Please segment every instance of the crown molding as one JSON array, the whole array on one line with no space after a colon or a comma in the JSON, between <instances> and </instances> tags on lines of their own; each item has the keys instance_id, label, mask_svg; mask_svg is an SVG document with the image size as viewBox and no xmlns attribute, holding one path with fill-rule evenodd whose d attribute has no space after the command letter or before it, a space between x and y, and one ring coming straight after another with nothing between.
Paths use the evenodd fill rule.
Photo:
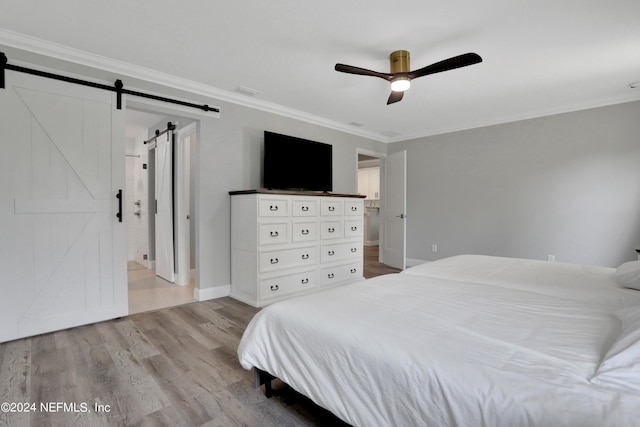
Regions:
<instances>
[{"instance_id":1,"label":"crown molding","mask_svg":"<svg viewBox=\"0 0 640 427\"><path fill-rule=\"evenodd\" d=\"M471 123L455 127L444 128L427 132L420 132L412 134L404 134L399 137L389 137L387 143L404 142L434 136L480 128L546 117L604 107L631 102L635 102L640 101L640 93L634 94L601 98L601 99L579 104L566 105L551 109L547 109L529 113L510 116L491 121Z\"/></svg>"},{"instance_id":2,"label":"crown molding","mask_svg":"<svg viewBox=\"0 0 640 427\"><path fill-rule=\"evenodd\" d=\"M361 137L381 142L388 143L389 138L379 134L362 130L349 125L297 110L214 87L147 68L90 53L0 28L0 44L15 49L75 64L157 84L174 89L274 114L290 118Z\"/></svg>"},{"instance_id":3,"label":"crown molding","mask_svg":"<svg viewBox=\"0 0 640 427\"><path fill-rule=\"evenodd\" d=\"M221 89L147 68L90 53L0 28L0 44L17 50L103 71L160 85L188 93L270 113L372 140L385 143L403 142L432 136L490 126L560 114L640 100L640 93L606 98L584 104L565 106L478 123L471 123L459 126L396 136L391 136L363 130L350 124L346 124L308 113Z\"/></svg>"}]
</instances>

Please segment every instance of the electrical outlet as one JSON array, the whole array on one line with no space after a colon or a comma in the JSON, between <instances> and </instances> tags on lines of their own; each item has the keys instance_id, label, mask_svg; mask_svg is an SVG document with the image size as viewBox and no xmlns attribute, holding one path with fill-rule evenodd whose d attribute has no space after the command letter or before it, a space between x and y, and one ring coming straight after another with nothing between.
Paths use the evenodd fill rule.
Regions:
<instances>
[{"instance_id":1,"label":"electrical outlet","mask_svg":"<svg viewBox=\"0 0 640 427\"><path fill-rule=\"evenodd\" d=\"M438 251L438 247L437 244L432 244L431 250L433 251L431 252L436 252Z\"/></svg>"},{"instance_id":2,"label":"electrical outlet","mask_svg":"<svg viewBox=\"0 0 640 427\"><path fill-rule=\"evenodd\" d=\"M555 262L555 255L547 255L547 261L550 262Z\"/></svg>"}]
</instances>

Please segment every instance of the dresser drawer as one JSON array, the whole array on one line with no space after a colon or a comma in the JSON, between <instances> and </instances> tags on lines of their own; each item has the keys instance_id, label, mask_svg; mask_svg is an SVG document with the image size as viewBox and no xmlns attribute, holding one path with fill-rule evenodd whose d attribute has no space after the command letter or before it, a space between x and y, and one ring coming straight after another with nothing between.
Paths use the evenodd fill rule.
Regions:
<instances>
[{"instance_id":1,"label":"dresser drawer","mask_svg":"<svg viewBox=\"0 0 640 427\"><path fill-rule=\"evenodd\" d=\"M351 242L335 244L323 244L321 247L321 254L320 259L321 263L326 263L356 257L362 257L362 242L357 241L355 242Z\"/></svg>"},{"instance_id":2,"label":"dresser drawer","mask_svg":"<svg viewBox=\"0 0 640 427\"><path fill-rule=\"evenodd\" d=\"M345 237L358 237L363 236L363 232L364 226L363 221L359 220L345 220L345 226L344 233Z\"/></svg>"},{"instance_id":3,"label":"dresser drawer","mask_svg":"<svg viewBox=\"0 0 640 427\"><path fill-rule=\"evenodd\" d=\"M320 236L322 240L333 239L339 239L344 237L343 222L342 220L322 220L320 227L321 227Z\"/></svg>"},{"instance_id":4,"label":"dresser drawer","mask_svg":"<svg viewBox=\"0 0 640 427\"><path fill-rule=\"evenodd\" d=\"M344 205L342 200L321 200L321 216L343 216Z\"/></svg>"},{"instance_id":5,"label":"dresser drawer","mask_svg":"<svg viewBox=\"0 0 640 427\"><path fill-rule=\"evenodd\" d=\"M274 298L278 298L286 294L304 291L313 288L317 286L317 270L311 270L306 272L290 275L260 280L259 290L260 294L260 298L265 300Z\"/></svg>"},{"instance_id":6,"label":"dresser drawer","mask_svg":"<svg viewBox=\"0 0 640 427\"><path fill-rule=\"evenodd\" d=\"M362 200L345 201L344 208L344 216L364 216L364 204Z\"/></svg>"},{"instance_id":7,"label":"dresser drawer","mask_svg":"<svg viewBox=\"0 0 640 427\"><path fill-rule=\"evenodd\" d=\"M314 245L309 247L272 251L261 251L259 255L259 266L260 272L266 272L295 267L301 267L315 265L317 262L317 249Z\"/></svg>"},{"instance_id":8,"label":"dresser drawer","mask_svg":"<svg viewBox=\"0 0 640 427\"><path fill-rule=\"evenodd\" d=\"M289 217L289 200L291 200L287 198L265 197L260 197L259 200L258 212L259 216L264 217Z\"/></svg>"},{"instance_id":9,"label":"dresser drawer","mask_svg":"<svg viewBox=\"0 0 640 427\"><path fill-rule=\"evenodd\" d=\"M295 199L294 197L292 204L292 215L295 217L309 217L318 215L318 200L308 199Z\"/></svg>"},{"instance_id":10,"label":"dresser drawer","mask_svg":"<svg viewBox=\"0 0 640 427\"><path fill-rule=\"evenodd\" d=\"M360 262L325 268L321 270L321 275L320 282L321 286L336 284L342 282L355 280L362 277L363 274L362 269L362 263Z\"/></svg>"},{"instance_id":11,"label":"dresser drawer","mask_svg":"<svg viewBox=\"0 0 640 427\"><path fill-rule=\"evenodd\" d=\"M318 238L318 221L306 221L304 222L294 222L293 224L292 239L294 243L309 241L316 241Z\"/></svg>"},{"instance_id":12,"label":"dresser drawer","mask_svg":"<svg viewBox=\"0 0 640 427\"><path fill-rule=\"evenodd\" d=\"M230 296L255 307L260 307L297 295L318 291L322 284L339 286L362 278L364 222L363 199L344 194L332 195L324 194L265 191L254 192L231 192L231 282Z\"/></svg>"},{"instance_id":13,"label":"dresser drawer","mask_svg":"<svg viewBox=\"0 0 640 427\"><path fill-rule=\"evenodd\" d=\"M259 239L258 244L260 245L281 244L289 242L289 222L285 223L259 223Z\"/></svg>"}]
</instances>

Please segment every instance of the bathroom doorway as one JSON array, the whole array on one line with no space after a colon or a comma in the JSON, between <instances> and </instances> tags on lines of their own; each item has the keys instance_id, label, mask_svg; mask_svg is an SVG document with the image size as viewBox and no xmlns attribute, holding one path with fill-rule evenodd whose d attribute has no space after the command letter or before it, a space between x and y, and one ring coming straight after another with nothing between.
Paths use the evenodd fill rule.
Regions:
<instances>
[{"instance_id":1,"label":"bathroom doorway","mask_svg":"<svg viewBox=\"0 0 640 427\"><path fill-rule=\"evenodd\" d=\"M149 111L127 110L126 181L125 214L127 226L127 246L129 301L129 314L169 307L195 301L195 249L193 233L195 228L189 224L194 219L193 210L195 195L193 184L195 146L197 142L197 128L193 120L184 120L188 133L183 132L178 121L173 122L174 130L167 129L169 122L164 114ZM155 137L158 132L162 132L161 136Z\"/></svg>"}]
</instances>

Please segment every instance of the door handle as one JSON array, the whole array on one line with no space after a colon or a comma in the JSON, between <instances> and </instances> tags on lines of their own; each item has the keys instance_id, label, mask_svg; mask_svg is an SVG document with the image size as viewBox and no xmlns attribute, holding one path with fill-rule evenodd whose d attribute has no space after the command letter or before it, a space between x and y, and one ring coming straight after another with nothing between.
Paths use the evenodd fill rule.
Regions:
<instances>
[{"instance_id":1,"label":"door handle","mask_svg":"<svg viewBox=\"0 0 640 427\"><path fill-rule=\"evenodd\" d=\"M123 221L122 210L123 203L122 196L122 189L119 189L117 195L116 193L116 197L118 200L118 211L116 215L117 219L118 217L118 222L122 222Z\"/></svg>"},{"instance_id":2,"label":"door handle","mask_svg":"<svg viewBox=\"0 0 640 427\"><path fill-rule=\"evenodd\" d=\"M395 217L403 219L405 218L405 214L401 214Z\"/></svg>"}]
</instances>

